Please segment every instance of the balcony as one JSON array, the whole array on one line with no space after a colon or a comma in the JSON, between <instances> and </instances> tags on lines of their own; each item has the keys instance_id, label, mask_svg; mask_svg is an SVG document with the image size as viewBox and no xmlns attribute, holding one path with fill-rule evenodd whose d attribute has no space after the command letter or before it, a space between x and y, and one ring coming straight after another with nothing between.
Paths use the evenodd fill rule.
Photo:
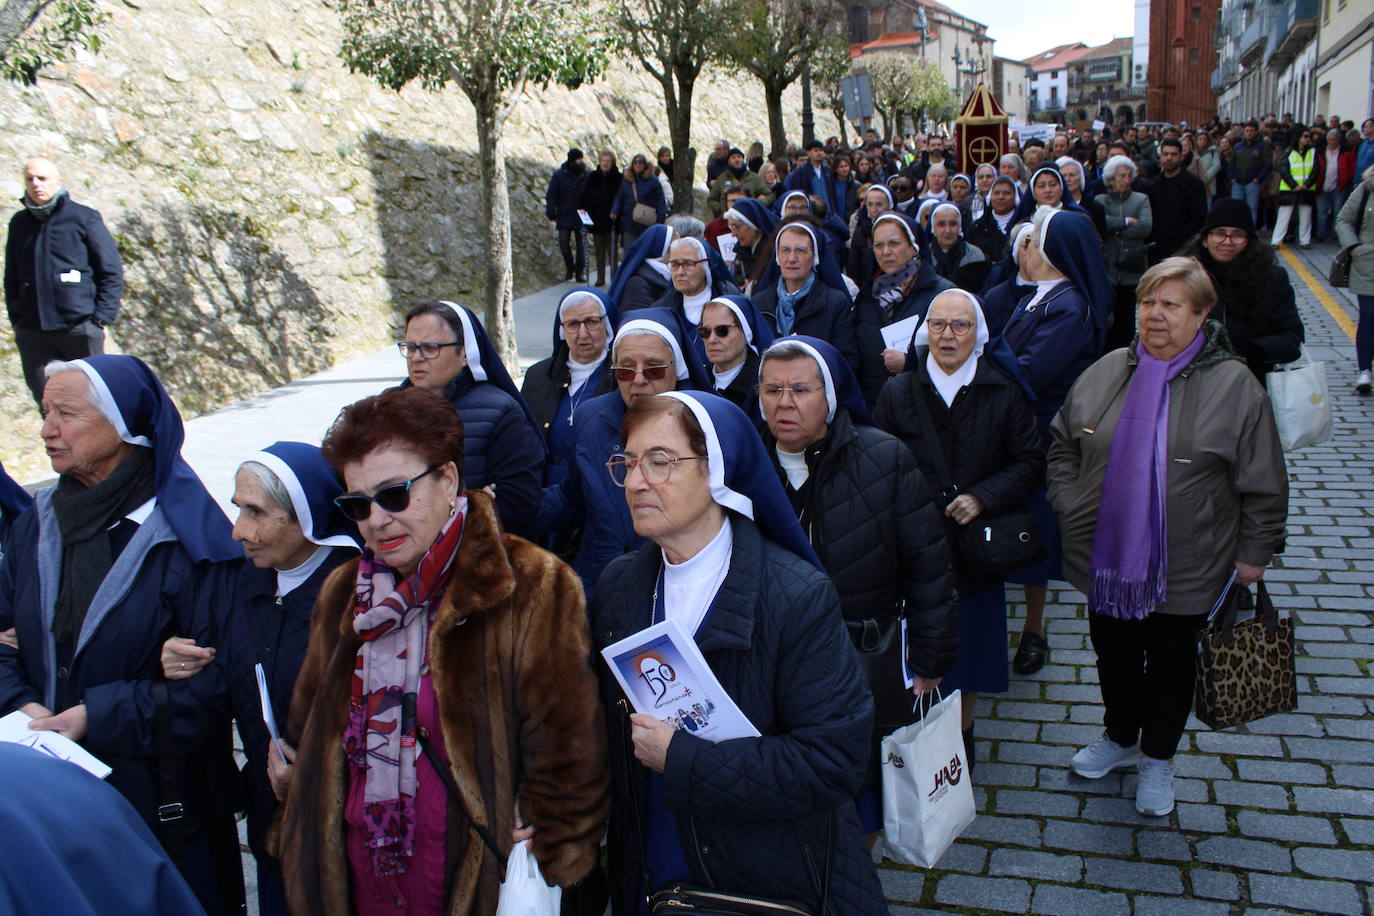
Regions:
<instances>
[{"instance_id":1,"label":"balcony","mask_svg":"<svg viewBox=\"0 0 1374 916\"><path fill-rule=\"evenodd\" d=\"M1263 54L1266 44L1266 31L1264 27L1264 17L1257 16L1243 32L1237 46L1237 56L1240 63L1247 66L1257 63Z\"/></svg>"},{"instance_id":2,"label":"balcony","mask_svg":"<svg viewBox=\"0 0 1374 916\"><path fill-rule=\"evenodd\" d=\"M1265 64L1270 69L1281 70L1299 54L1317 32L1320 0L1287 0L1278 7L1276 20L1271 33L1273 37L1265 58Z\"/></svg>"}]
</instances>

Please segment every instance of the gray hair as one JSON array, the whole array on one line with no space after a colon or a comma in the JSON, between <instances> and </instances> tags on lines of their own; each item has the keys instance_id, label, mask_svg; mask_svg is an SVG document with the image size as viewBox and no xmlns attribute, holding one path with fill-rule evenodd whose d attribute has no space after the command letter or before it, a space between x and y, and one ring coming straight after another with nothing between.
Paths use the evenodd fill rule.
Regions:
<instances>
[{"instance_id":1,"label":"gray hair","mask_svg":"<svg viewBox=\"0 0 1374 916\"><path fill-rule=\"evenodd\" d=\"M1121 155L1117 155L1109 158L1103 169L1103 180L1110 181L1114 179L1118 171L1123 168L1129 169L1133 176L1137 174L1138 170L1136 165L1129 157Z\"/></svg>"},{"instance_id":2,"label":"gray hair","mask_svg":"<svg viewBox=\"0 0 1374 916\"><path fill-rule=\"evenodd\" d=\"M618 349L622 342L632 337L641 336L648 336L659 342L667 352L667 357L670 364L676 364L672 345L665 339L663 335L646 328L633 328L616 335L612 348L612 360L618 359ZM678 367L673 365L674 373ZM634 319L631 315L628 320Z\"/></svg>"},{"instance_id":3,"label":"gray hair","mask_svg":"<svg viewBox=\"0 0 1374 916\"><path fill-rule=\"evenodd\" d=\"M761 378L764 364L770 360L780 360L809 359L814 362L816 358L812 352L797 341L784 340L773 344L763 351L760 357L759 370L759 377ZM818 376L824 382L824 373L818 364L816 370Z\"/></svg>"},{"instance_id":4,"label":"gray hair","mask_svg":"<svg viewBox=\"0 0 1374 916\"><path fill-rule=\"evenodd\" d=\"M691 215L678 213L665 218L665 224L674 230L678 238L700 238L704 236L705 224L699 219Z\"/></svg>"},{"instance_id":5,"label":"gray hair","mask_svg":"<svg viewBox=\"0 0 1374 916\"><path fill-rule=\"evenodd\" d=\"M104 415L105 410L94 387L80 364L76 361L53 360L44 365L43 374L45 382L61 373L70 371L78 373L87 382L86 395L89 404ZM107 416L106 419L115 425L113 420Z\"/></svg>"},{"instance_id":6,"label":"gray hair","mask_svg":"<svg viewBox=\"0 0 1374 916\"><path fill-rule=\"evenodd\" d=\"M238 471L247 473L257 481L272 502L285 512L291 522L299 524L296 512L287 489L277 475L265 465L255 461L245 461L238 466Z\"/></svg>"},{"instance_id":7,"label":"gray hair","mask_svg":"<svg viewBox=\"0 0 1374 916\"><path fill-rule=\"evenodd\" d=\"M928 175L937 171L947 176L949 175L949 170L944 166L939 164L935 164L930 166L927 172L927 177Z\"/></svg>"},{"instance_id":8,"label":"gray hair","mask_svg":"<svg viewBox=\"0 0 1374 916\"><path fill-rule=\"evenodd\" d=\"M1327 130L1326 137L1329 141L1334 136L1339 139L1344 140L1345 135L1343 131L1338 128Z\"/></svg>"}]
</instances>

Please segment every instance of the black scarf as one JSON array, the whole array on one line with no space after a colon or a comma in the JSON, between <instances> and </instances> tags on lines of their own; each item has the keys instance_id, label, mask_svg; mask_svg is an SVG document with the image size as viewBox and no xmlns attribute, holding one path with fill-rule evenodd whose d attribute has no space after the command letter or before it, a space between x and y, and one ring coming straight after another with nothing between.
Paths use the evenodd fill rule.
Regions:
<instances>
[{"instance_id":1,"label":"black scarf","mask_svg":"<svg viewBox=\"0 0 1374 916\"><path fill-rule=\"evenodd\" d=\"M89 488L69 475L61 477L52 497L52 505L64 543L61 581L51 630L59 643L72 644L77 640L92 600L115 560L110 539L110 528L131 511L146 503L155 493L155 463L152 450L136 446L105 480Z\"/></svg>"},{"instance_id":2,"label":"black scarf","mask_svg":"<svg viewBox=\"0 0 1374 916\"><path fill-rule=\"evenodd\" d=\"M953 275L959 266L967 249L967 242L960 237L947 253L937 244L932 244L929 249L936 272L946 279L953 280Z\"/></svg>"},{"instance_id":3,"label":"black scarf","mask_svg":"<svg viewBox=\"0 0 1374 916\"><path fill-rule=\"evenodd\" d=\"M32 201L26 193L21 200L28 213L41 222L45 222L50 217L61 200L67 196L68 190L64 187L59 189L48 203L40 206Z\"/></svg>"},{"instance_id":4,"label":"black scarf","mask_svg":"<svg viewBox=\"0 0 1374 916\"><path fill-rule=\"evenodd\" d=\"M909 286L919 274L921 266L921 260L918 252L907 264L890 274L880 274L875 278L871 292L882 308L887 321L893 321L896 306L906 297Z\"/></svg>"}]
</instances>

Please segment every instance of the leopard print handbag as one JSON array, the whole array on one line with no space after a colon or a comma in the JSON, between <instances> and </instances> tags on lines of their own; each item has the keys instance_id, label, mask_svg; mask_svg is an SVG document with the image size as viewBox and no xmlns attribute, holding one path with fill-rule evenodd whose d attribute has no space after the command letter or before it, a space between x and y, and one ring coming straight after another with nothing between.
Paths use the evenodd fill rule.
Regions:
<instances>
[{"instance_id":1,"label":"leopard print handbag","mask_svg":"<svg viewBox=\"0 0 1374 916\"><path fill-rule=\"evenodd\" d=\"M1232 587L1216 619L1200 632L1196 662L1195 713L1199 720L1215 730L1247 723L1275 713L1293 711L1297 705L1294 628L1291 617L1279 618L1262 580L1257 586L1256 609L1254 618L1236 622L1238 589Z\"/></svg>"}]
</instances>

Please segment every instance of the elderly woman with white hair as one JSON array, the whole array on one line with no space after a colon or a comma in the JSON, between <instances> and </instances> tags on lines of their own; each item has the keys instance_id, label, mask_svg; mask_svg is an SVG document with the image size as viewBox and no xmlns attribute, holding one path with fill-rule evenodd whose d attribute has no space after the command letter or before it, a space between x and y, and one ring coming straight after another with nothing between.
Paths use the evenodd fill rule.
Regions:
<instances>
[{"instance_id":1,"label":"elderly woman with white hair","mask_svg":"<svg viewBox=\"0 0 1374 916\"><path fill-rule=\"evenodd\" d=\"M652 304L657 308L666 308L681 314L686 327L693 328L700 324L702 311L706 303L715 297L740 292L731 276L730 270L717 250L699 238L677 238L669 247L666 260L671 279L671 286Z\"/></svg>"},{"instance_id":2,"label":"elderly woman with white hair","mask_svg":"<svg viewBox=\"0 0 1374 916\"><path fill-rule=\"evenodd\" d=\"M1148 240L1154 223L1150 201L1146 195L1131 188L1138 169L1128 156L1117 155L1110 158L1103 169L1103 178L1110 190L1096 197L1096 202L1104 209L1106 234L1104 240L1106 268L1115 293L1112 322L1107 334L1106 347L1108 351L1128 344L1135 333L1136 285L1148 266Z\"/></svg>"}]
</instances>

